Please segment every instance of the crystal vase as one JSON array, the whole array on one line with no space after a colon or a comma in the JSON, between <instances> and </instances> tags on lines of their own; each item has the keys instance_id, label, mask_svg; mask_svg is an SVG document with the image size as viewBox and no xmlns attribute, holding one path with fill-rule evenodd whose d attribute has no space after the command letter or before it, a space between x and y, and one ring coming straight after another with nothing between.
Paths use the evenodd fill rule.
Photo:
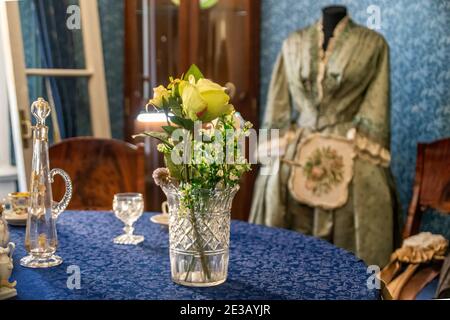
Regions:
<instances>
[{"instance_id":1,"label":"crystal vase","mask_svg":"<svg viewBox=\"0 0 450 320\"><path fill-rule=\"evenodd\" d=\"M230 222L230 212L233 199L239 188L238 186L221 190L193 190L187 207L186 200L182 200L182 195L179 189L173 186L167 186L162 188L167 197L169 209L169 230L171 275L174 282L182 285L198 287L205 287L218 285L226 281L228 268L229 254Z\"/></svg>"}]
</instances>

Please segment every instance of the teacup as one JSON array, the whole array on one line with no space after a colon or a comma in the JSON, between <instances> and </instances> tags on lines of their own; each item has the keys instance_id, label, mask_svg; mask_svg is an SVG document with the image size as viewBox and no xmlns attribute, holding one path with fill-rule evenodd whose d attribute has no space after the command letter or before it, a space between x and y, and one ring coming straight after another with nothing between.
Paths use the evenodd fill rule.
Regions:
<instances>
[{"instance_id":1,"label":"teacup","mask_svg":"<svg viewBox=\"0 0 450 320\"><path fill-rule=\"evenodd\" d=\"M7 198L6 201L6 207L10 206L9 207L9 210L16 215L23 215L27 214L29 205L30 205L30 193L28 192L12 192L14 193L9 193Z\"/></svg>"}]
</instances>

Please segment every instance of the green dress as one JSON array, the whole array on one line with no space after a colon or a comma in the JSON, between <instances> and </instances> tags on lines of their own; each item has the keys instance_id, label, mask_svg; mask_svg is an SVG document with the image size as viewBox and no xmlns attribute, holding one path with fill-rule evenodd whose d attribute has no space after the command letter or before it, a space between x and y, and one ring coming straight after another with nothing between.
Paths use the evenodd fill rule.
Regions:
<instances>
[{"instance_id":1,"label":"green dress","mask_svg":"<svg viewBox=\"0 0 450 320\"><path fill-rule=\"evenodd\" d=\"M373 31L358 25L346 16L337 26L326 51L322 50L323 34L320 21L306 28L293 33L285 40L273 70L263 127L280 129L280 137L294 130L294 137L286 147L284 159L294 160L298 143L313 133L320 133L344 136L353 128L372 145L388 153L390 144L389 95L389 48L382 36ZM288 182L291 166L284 162L279 163L280 168L276 174L266 176L260 175L256 183L250 218L250 222L291 229L309 235L320 237L353 252L367 263L382 266L386 264L398 241L399 208L390 169L380 165L376 151L371 159L358 157L354 161L352 182L349 186L349 197L345 206L332 210L327 210L302 204L293 199L288 189Z\"/></svg>"}]
</instances>

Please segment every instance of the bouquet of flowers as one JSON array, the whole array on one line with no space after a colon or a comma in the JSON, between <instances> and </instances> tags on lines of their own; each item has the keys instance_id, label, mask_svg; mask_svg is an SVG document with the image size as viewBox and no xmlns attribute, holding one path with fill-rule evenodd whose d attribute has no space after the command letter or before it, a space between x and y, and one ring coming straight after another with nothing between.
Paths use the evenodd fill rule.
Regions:
<instances>
[{"instance_id":1,"label":"bouquet of flowers","mask_svg":"<svg viewBox=\"0 0 450 320\"><path fill-rule=\"evenodd\" d=\"M171 253L172 275L175 282L190 285L214 285L225 281L228 262L229 220L232 199L238 189L240 177L252 168L245 157L245 140L253 124L244 120L231 104L227 89L212 81L204 78L197 66L192 65L184 76L175 79L171 77L167 88L161 85L154 89L154 95L147 105L147 109L155 108L157 112L165 112L167 123L160 132L146 132L139 135L152 137L159 140L158 151L164 154L166 168L160 168L154 171L153 176L156 184L160 186L168 197L170 218L169 225ZM179 238L192 240L189 244ZM226 270L213 270L218 267Z\"/></svg>"}]
</instances>

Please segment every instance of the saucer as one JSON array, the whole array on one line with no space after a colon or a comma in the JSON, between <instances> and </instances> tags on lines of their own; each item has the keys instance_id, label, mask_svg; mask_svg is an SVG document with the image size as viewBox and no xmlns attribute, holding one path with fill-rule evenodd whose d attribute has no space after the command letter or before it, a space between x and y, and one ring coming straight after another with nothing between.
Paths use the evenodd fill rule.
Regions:
<instances>
[{"instance_id":1,"label":"saucer","mask_svg":"<svg viewBox=\"0 0 450 320\"><path fill-rule=\"evenodd\" d=\"M162 225L166 225L167 226L169 222L169 215L163 213L161 214L154 215L149 219L154 223Z\"/></svg>"},{"instance_id":2,"label":"saucer","mask_svg":"<svg viewBox=\"0 0 450 320\"><path fill-rule=\"evenodd\" d=\"M27 222L27 214L24 214L18 215L13 212L9 211L5 211L4 214L5 219L9 225L16 226L26 226Z\"/></svg>"}]
</instances>

